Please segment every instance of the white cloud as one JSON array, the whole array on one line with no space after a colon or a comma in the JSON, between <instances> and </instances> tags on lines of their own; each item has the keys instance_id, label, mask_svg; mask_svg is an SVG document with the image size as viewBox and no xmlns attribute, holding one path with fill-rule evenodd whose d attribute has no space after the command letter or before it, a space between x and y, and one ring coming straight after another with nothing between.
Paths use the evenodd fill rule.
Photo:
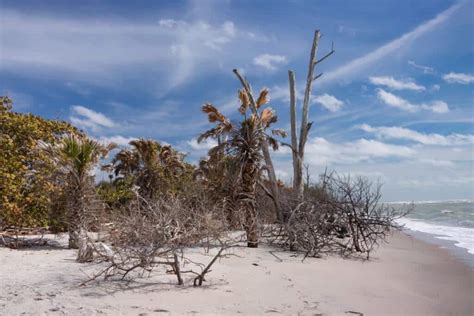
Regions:
<instances>
[{"instance_id":1,"label":"white cloud","mask_svg":"<svg viewBox=\"0 0 474 316\"><path fill-rule=\"evenodd\" d=\"M222 27L226 34L231 37L235 36L237 31L236 30L234 23L230 21L227 21L223 23Z\"/></svg>"},{"instance_id":2,"label":"white cloud","mask_svg":"<svg viewBox=\"0 0 474 316\"><path fill-rule=\"evenodd\" d=\"M377 95L379 99L388 105L394 107L410 112L415 112L419 109L416 105L412 104L406 100L393 94L382 89L378 89Z\"/></svg>"},{"instance_id":3,"label":"white cloud","mask_svg":"<svg viewBox=\"0 0 474 316\"><path fill-rule=\"evenodd\" d=\"M353 74L381 59L400 50L400 48L410 44L415 40L426 33L430 32L450 18L453 14L456 11L461 7L463 3L458 3L453 5L446 10L437 15L436 17L416 27L415 29L384 45L361 57L355 59L344 65L339 67L332 71L325 74L320 80L324 82L330 82Z\"/></svg>"},{"instance_id":4,"label":"white cloud","mask_svg":"<svg viewBox=\"0 0 474 316\"><path fill-rule=\"evenodd\" d=\"M393 94L382 89L378 89L377 94L378 98L386 104L390 106L398 108L405 111L412 112L416 112L422 110L427 110L431 111L435 113L445 113L449 112L449 108L447 103L443 101L437 100L432 102L428 104L425 103L421 104L414 104L400 97Z\"/></svg>"},{"instance_id":5,"label":"white cloud","mask_svg":"<svg viewBox=\"0 0 474 316\"><path fill-rule=\"evenodd\" d=\"M357 30L355 28L349 27L345 25L339 25L338 28L338 33L343 34L347 34L352 37L356 36L357 32Z\"/></svg>"},{"instance_id":6,"label":"white cloud","mask_svg":"<svg viewBox=\"0 0 474 316\"><path fill-rule=\"evenodd\" d=\"M273 100L278 100L289 103L290 99L290 94L288 85L276 85L270 88L269 89L269 95L272 101ZM295 94L296 100L302 100L303 98L303 94L302 85L296 85L295 90Z\"/></svg>"},{"instance_id":7,"label":"white cloud","mask_svg":"<svg viewBox=\"0 0 474 316\"><path fill-rule=\"evenodd\" d=\"M426 145L448 146L465 145L474 144L474 135L468 134L452 134L445 136L438 134L428 134L405 128L399 127L373 127L366 124L356 126L363 131L375 134L378 138L391 139L403 139L412 141Z\"/></svg>"},{"instance_id":8,"label":"white cloud","mask_svg":"<svg viewBox=\"0 0 474 316\"><path fill-rule=\"evenodd\" d=\"M446 82L451 83L469 84L474 82L474 75L462 73L457 73L451 72L449 73L444 75L443 78Z\"/></svg>"},{"instance_id":9,"label":"white cloud","mask_svg":"<svg viewBox=\"0 0 474 316\"><path fill-rule=\"evenodd\" d=\"M262 54L257 56L253 59L253 63L258 66L262 67L268 70L276 70L278 65L282 65L287 63L287 57L280 55L266 54Z\"/></svg>"},{"instance_id":10,"label":"white cloud","mask_svg":"<svg viewBox=\"0 0 474 316\"><path fill-rule=\"evenodd\" d=\"M414 82L410 80L397 80L390 76L382 76L378 77L369 77L370 82L375 85L380 85L385 86L394 90L405 90L422 91L426 89L424 86L419 85Z\"/></svg>"},{"instance_id":11,"label":"white cloud","mask_svg":"<svg viewBox=\"0 0 474 316\"><path fill-rule=\"evenodd\" d=\"M83 106L75 105L71 107L73 113L70 119L72 123L77 125L80 127L90 128L94 131L96 131L102 127L110 128L115 126L114 122L103 114L95 111Z\"/></svg>"},{"instance_id":12,"label":"white cloud","mask_svg":"<svg viewBox=\"0 0 474 316\"><path fill-rule=\"evenodd\" d=\"M339 100L335 97L331 95L327 94L323 94L318 96L313 99L315 103L316 102L320 104L327 109L332 112L335 112L339 110L342 106L344 104L343 101Z\"/></svg>"},{"instance_id":13,"label":"white cloud","mask_svg":"<svg viewBox=\"0 0 474 316\"><path fill-rule=\"evenodd\" d=\"M449 108L447 103L443 101L438 100L436 101L431 102L431 104L422 104L420 105L422 109L429 110L435 113L445 113L449 112Z\"/></svg>"},{"instance_id":14,"label":"white cloud","mask_svg":"<svg viewBox=\"0 0 474 316\"><path fill-rule=\"evenodd\" d=\"M118 146L127 147L129 146L129 142L138 138L134 137L126 137L119 135L115 135L113 136L103 136L96 138L97 140L98 141L104 144L108 144L113 143L117 144Z\"/></svg>"},{"instance_id":15,"label":"white cloud","mask_svg":"<svg viewBox=\"0 0 474 316\"><path fill-rule=\"evenodd\" d=\"M162 19L158 21L159 26L169 28L175 28L184 24L180 21L179 21L172 19Z\"/></svg>"},{"instance_id":16,"label":"white cloud","mask_svg":"<svg viewBox=\"0 0 474 316\"><path fill-rule=\"evenodd\" d=\"M432 92L439 91L441 87L439 86L441 85L435 84L431 86L430 91Z\"/></svg>"},{"instance_id":17,"label":"white cloud","mask_svg":"<svg viewBox=\"0 0 474 316\"><path fill-rule=\"evenodd\" d=\"M196 139L193 139L186 142L193 150L198 151L207 151L216 146L217 146L217 141L213 139L207 139L203 141L200 143L198 143Z\"/></svg>"},{"instance_id":18,"label":"white cloud","mask_svg":"<svg viewBox=\"0 0 474 316\"><path fill-rule=\"evenodd\" d=\"M418 159L420 160L416 160L415 163L418 163L430 165L436 167L450 167L454 166L454 164L453 162L448 160L430 159Z\"/></svg>"},{"instance_id":19,"label":"white cloud","mask_svg":"<svg viewBox=\"0 0 474 316\"><path fill-rule=\"evenodd\" d=\"M422 70L424 74L434 74L435 72L434 68L427 66L417 64L413 61L409 60L408 63L410 65L414 67L415 68Z\"/></svg>"},{"instance_id":20,"label":"white cloud","mask_svg":"<svg viewBox=\"0 0 474 316\"><path fill-rule=\"evenodd\" d=\"M360 139L355 141L342 143L333 143L321 137L317 137L309 140L306 149L307 154L305 158L308 163L321 166L335 164L348 164L372 160L382 158L407 158L413 156L415 152L414 150L406 146L388 144L374 140Z\"/></svg>"}]
</instances>

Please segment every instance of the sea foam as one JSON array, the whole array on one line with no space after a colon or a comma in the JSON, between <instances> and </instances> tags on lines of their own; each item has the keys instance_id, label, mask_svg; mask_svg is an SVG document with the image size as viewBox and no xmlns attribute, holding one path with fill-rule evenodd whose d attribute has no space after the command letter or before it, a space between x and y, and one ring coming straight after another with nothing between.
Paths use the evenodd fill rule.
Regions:
<instances>
[{"instance_id":1,"label":"sea foam","mask_svg":"<svg viewBox=\"0 0 474 316\"><path fill-rule=\"evenodd\" d=\"M406 229L407 228L411 230L430 234L435 236L435 238L444 240L453 241L455 244L455 246L466 249L470 254L474 254L474 229L465 227L445 226L444 225L432 224L413 219L403 218L397 220L397 222L404 225Z\"/></svg>"}]
</instances>

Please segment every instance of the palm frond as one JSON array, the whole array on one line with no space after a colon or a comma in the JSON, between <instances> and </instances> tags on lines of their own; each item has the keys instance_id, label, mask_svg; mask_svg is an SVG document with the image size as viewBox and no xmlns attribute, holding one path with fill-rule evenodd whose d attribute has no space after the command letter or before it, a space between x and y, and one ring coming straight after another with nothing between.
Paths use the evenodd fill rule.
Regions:
<instances>
[{"instance_id":1,"label":"palm frond","mask_svg":"<svg viewBox=\"0 0 474 316\"><path fill-rule=\"evenodd\" d=\"M273 129L272 132L273 135L279 136L283 138L287 137L287 132L285 130L281 129Z\"/></svg>"},{"instance_id":2,"label":"palm frond","mask_svg":"<svg viewBox=\"0 0 474 316\"><path fill-rule=\"evenodd\" d=\"M267 139L269 143L272 147L273 150L276 151L279 149L279 145L280 145L279 143L275 138L271 137L267 137Z\"/></svg>"},{"instance_id":3,"label":"palm frond","mask_svg":"<svg viewBox=\"0 0 474 316\"><path fill-rule=\"evenodd\" d=\"M256 105L257 109L261 107L263 105L269 102L268 92L269 94L269 92L267 88L265 88L261 90L259 97L257 100Z\"/></svg>"},{"instance_id":4,"label":"palm frond","mask_svg":"<svg viewBox=\"0 0 474 316\"><path fill-rule=\"evenodd\" d=\"M203 133L198 137L197 142L200 143L204 140L208 139L209 138L214 138L221 134L221 130L219 127L215 127Z\"/></svg>"},{"instance_id":5,"label":"palm frond","mask_svg":"<svg viewBox=\"0 0 474 316\"><path fill-rule=\"evenodd\" d=\"M267 126L271 123L270 122L274 116L274 113L272 108L267 108L263 110L260 117L262 122L262 125Z\"/></svg>"},{"instance_id":6,"label":"palm frond","mask_svg":"<svg viewBox=\"0 0 474 316\"><path fill-rule=\"evenodd\" d=\"M274 123L276 123L278 120L278 116L274 114L273 115L269 121L268 122L267 127Z\"/></svg>"},{"instance_id":7,"label":"palm frond","mask_svg":"<svg viewBox=\"0 0 474 316\"><path fill-rule=\"evenodd\" d=\"M227 120L225 116L219 112L219 110L211 104L209 103L207 103L202 106L202 112L206 113L208 116L208 118L209 122L213 123L217 121L224 123Z\"/></svg>"},{"instance_id":8,"label":"palm frond","mask_svg":"<svg viewBox=\"0 0 474 316\"><path fill-rule=\"evenodd\" d=\"M232 123L231 123L227 120L223 121L225 122L219 124L215 127L203 133L198 137L197 142L199 143L209 138L216 138L221 135L229 133L232 131L233 127Z\"/></svg>"},{"instance_id":9,"label":"palm frond","mask_svg":"<svg viewBox=\"0 0 474 316\"><path fill-rule=\"evenodd\" d=\"M211 148L208 152L208 154L211 160L221 156L221 154L225 149L228 145L226 142L224 142Z\"/></svg>"},{"instance_id":10,"label":"palm frond","mask_svg":"<svg viewBox=\"0 0 474 316\"><path fill-rule=\"evenodd\" d=\"M249 97L245 89L240 89L239 92L238 96L240 100L241 104L239 110L240 113L243 114L245 113L250 103Z\"/></svg>"}]
</instances>

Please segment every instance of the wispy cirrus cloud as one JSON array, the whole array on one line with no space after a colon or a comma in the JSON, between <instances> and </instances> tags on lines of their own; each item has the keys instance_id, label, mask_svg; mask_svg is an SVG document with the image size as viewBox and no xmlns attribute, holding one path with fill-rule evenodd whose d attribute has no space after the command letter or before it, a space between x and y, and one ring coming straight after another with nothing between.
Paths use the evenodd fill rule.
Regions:
<instances>
[{"instance_id":1,"label":"wispy cirrus cloud","mask_svg":"<svg viewBox=\"0 0 474 316\"><path fill-rule=\"evenodd\" d=\"M399 37L363 56L355 59L327 73L321 78L320 82L330 82L341 78L346 77L367 67L385 57L397 51L402 47L409 45L415 40L425 34L437 28L451 17L465 2L461 2L453 5L430 20L421 24L411 31L406 33Z\"/></svg>"},{"instance_id":2,"label":"wispy cirrus cloud","mask_svg":"<svg viewBox=\"0 0 474 316\"><path fill-rule=\"evenodd\" d=\"M89 128L93 131L98 131L99 129L104 127L109 128L114 127L114 122L103 114L95 111L83 106L79 105L75 105L71 107L73 113L70 117L70 121L74 124L80 127L85 128Z\"/></svg>"},{"instance_id":3,"label":"wispy cirrus cloud","mask_svg":"<svg viewBox=\"0 0 474 316\"><path fill-rule=\"evenodd\" d=\"M410 129L399 127L388 127L382 126L378 127L374 127L367 124L363 124L356 127L366 132L374 134L379 138L384 139L402 139L411 141L426 145L449 146L470 145L474 144L474 135L470 134L451 134L446 136L434 133L423 133Z\"/></svg>"},{"instance_id":4,"label":"wispy cirrus cloud","mask_svg":"<svg viewBox=\"0 0 474 316\"><path fill-rule=\"evenodd\" d=\"M433 74L437 71L435 71L434 68L427 66L418 64L413 61L409 60L408 63L408 64L417 69L418 69L422 70L424 74Z\"/></svg>"},{"instance_id":5,"label":"wispy cirrus cloud","mask_svg":"<svg viewBox=\"0 0 474 316\"><path fill-rule=\"evenodd\" d=\"M469 84L474 82L474 75L469 74L461 73L450 72L450 73L444 75L443 78L446 82L450 83Z\"/></svg>"},{"instance_id":6,"label":"wispy cirrus cloud","mask_svg":"<svg viewBox=\"0 0 474 316\"><path fill-rule=\"evenodd\" d=\"M386 91L382 89L378 89L377 93L377 97L383 102L387 105L409 112L417 112L421 110L428 110L435 113L445 113L449 112L449 107L447 103L443 101L439 100L432 101L431 103L426 103L418 104L412 103L396 95Z\"/></svg>"},{"instance_id":7,"label":"wispy cirrus cloud","mask_svg":"<svg viewBox=\"0 0 474 316\"><path fill-rule=\"evenodd\" d=\"M156 21L147 21L121 20L112 18L96 19L84 17L64 18L60 15L46 14L32 14L9 9L2 9L2 21L0 31L2 46L0 69L29 76L49 74L53 78L65 78L85 82L92 85L116 87L118 82L122 83L137 77L150 76L164 79L154 88L166 91L189 81L199 72L217 71L227 62L231 60L237 64L250 60L255 55L255 51L248 50L256 42L269 41L265 35L240 28L228 20L216 25L202 20L186 20L164 19ZM270 62L270 67L279 61Z\"/></svg>"},{"instance_id":8,"label":"wispy cirrus cloud","mask_svg":"<svg viewBox=\"0 0 474 316\"><path fill-rule=\"evenodd\" d=\"M370 82L375 85L384 86L394 90L405 90L422 91L427 89L425 87L416 83L410 79L402 79L398 80L391 76L374 76L369 78Z\"/></svg>"}]
</instances>

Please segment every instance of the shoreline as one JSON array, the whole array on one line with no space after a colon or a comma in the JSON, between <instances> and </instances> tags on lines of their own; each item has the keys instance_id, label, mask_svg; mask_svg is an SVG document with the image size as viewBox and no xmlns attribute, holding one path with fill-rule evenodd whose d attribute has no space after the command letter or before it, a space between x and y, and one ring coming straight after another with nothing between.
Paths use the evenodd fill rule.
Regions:
<instances>
[{"instance_id":1,"label":"shoreline","mask_svg":"<svg viewBox=\"0 0 474 316\"><path fill-rule=\"evenodd\" d=\"M371 315L468 315L474 313L473 293L474 279L473 269L446 250L403 232L398 232L390 236L388 244L383 244L373 253L368 261L329 256L321 259L294 257L292 252L284 252L265 246L255 249L239 247L232 250L234 255L216 264L204 288L177 287L172 277L164 275L129 283L121 282L102 282L81 288L76 286L86 278L82 271L89 273L94 269L91 265L74 263L75 251L67 249L37 249L15 250L0 248L0 258L2 286L0 290L0 309L8 315L66 314L71 315L167 315L198 314L238 315L247 314L264 315L268 314L335 315L347 315L350 311Z\"/></svg>"},{"instance_id":2,"label":"shoreline","mask_svg":"<svg viewBox=\"0 0 474 316\"><path fill-rule=\"evenodd\" d=\"M445 236L441 234L435 234L418 231L407 228L404 228L401 233L405 234L428 244L437 246L439 250L444 250L455 259L461 262L474 270L474 254L469 253L467 249L460 247L456 245L456 241L449 239L439 238Z\"/></svg>"}]
</instances>

